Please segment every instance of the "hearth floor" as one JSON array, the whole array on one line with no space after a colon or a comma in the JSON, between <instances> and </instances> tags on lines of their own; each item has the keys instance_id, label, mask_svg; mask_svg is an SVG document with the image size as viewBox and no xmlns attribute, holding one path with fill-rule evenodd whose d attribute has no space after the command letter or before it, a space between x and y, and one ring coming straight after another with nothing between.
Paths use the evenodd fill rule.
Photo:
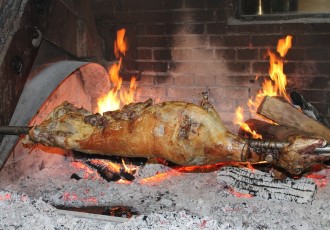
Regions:
<instances>
[{"instance_id":1,"label":"hearth floor","mask_svg":"<svg viewBox=\"0 0 330 230\"><path fill-rule=\"evenodd\" d=\"M330 229L330 184L320 187L312 203L300 204L275 200L266 200L258 197L248 198L240 198L231 194L223 183L219 182L216 177L216 172L200 173L172 173L161 181L153 181L145 182L144 178L165 172L171 171L171 169L161 165L148 165L141 169L133 182L129 183L107 182L94 173L86 173L86 170L73 167L69 161L65 161L61 164L55 164L44 167L36 166L36 170L28 175L23 175L15 182L1 187L0 194L0 229L115 229L156 229L307 229ZM123 223L119 223L82 218L68 215L59 215L52 205L77 207L90 206L127 206L140 214ZM85 178L78 180L70 178L73 173ZM330 178L330 173L326 169L325 174Z\"/></svg>"}]
</instances>

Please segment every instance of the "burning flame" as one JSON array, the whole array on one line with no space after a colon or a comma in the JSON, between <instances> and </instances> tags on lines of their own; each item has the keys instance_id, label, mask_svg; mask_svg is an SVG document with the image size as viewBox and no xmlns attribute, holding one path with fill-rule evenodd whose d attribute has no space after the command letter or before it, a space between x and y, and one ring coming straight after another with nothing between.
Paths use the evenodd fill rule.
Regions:
<instances>
[{"instance_id":1,"label":"burning flame","mask_svg":"<svg viewBox=\"0 0 330 230\"><path fill-rule=\"evenodd\" d=\"M134 102L134 98L135 92L137 86L136 79L134 76L131 79L130 85L129 89L122 89L122 77L118 75L121 68L122 61L122 57L126 55L125 54L127 50L127 44L125 38L125 29L117 30L117 38L114 44L114 52L117 59L118 59L118 63L113 64L109 69L108 74L109 72L109 77L110 81L113 86L108 93L108 94L103 97L98 99L98 112L102 114L103 112L116 110L120 108L122 104L128 104Z\"/></svg>"},{"instance_id":2,"label":"burning flame","mask_svg":"<svg viewBox=\"0 0 330 230\"><path fill-rule=\"evenodd\" d=\"M279 95L283 97L288 101L291 102L290 98L286 91L287 80L286 76L283 71L283 59L291 46L292 36L289 35L285 38L278 40L277 51L281 57L279 57L275 54L268 50L268 55L270 58L270 62L269 75L271 80L265 79L262 84L262 88L256 97L254 102L251 98L248 102L248 105L251 111L255 113L258 107L265 96L275 96Z\"/></svg>"},{"instance_id":3,"label":"burning flame","mask_svg":"<svg viewBox=\"0 0 330 230\"><path fill-rule=\"evenodd\" d=\"M291 102L290 98L286 91L287 80L286 76L283 71L284 61L283 59L292 45L292 36L288 35L286 38L280 39L277 46L277 52L279 53L280 57L274 53L268 50L268 55L270 58L270 62L269 75L271 80L265 79L262 85L262 89L258 93L254 100L249 98L248 105L251 113L256 114L257 109L265 96L276 96L280 95L288 101ZM243 120L238 116L241 116L238 111L236 114L236 120L239 120L240 122L234 124L239 124L245 130L245 128L250 129L246 124L243 124Z\"/></svg>"},{"instance_id":4,"label":"burning flame","mask_svg":"<svg viewBox=\"0 0 330 230\"><path fill-rule=\"evenodd\" d=\"M240 125L240 128L251 134L254 139L262 139L262 135L258 134L255 130L251 130L249 126L245 123L242 121L244 120L243 109L239 106L238 106L235 112L236 118L235 116L234 123L235 124Z\"/></svg>"}]
</instances>

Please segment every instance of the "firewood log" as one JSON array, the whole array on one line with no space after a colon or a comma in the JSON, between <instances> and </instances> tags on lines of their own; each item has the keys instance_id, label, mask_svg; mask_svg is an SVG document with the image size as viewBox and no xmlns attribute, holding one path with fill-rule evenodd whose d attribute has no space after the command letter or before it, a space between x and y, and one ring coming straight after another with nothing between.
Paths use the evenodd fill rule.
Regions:
<instances>
[{"instance_id":1,"label":"firewood log","mask_svg":"<svg viewBox=\"0 0 330 230\"><path fill-rule=\"evenodd\" d=\"M316 137L316 135L312 133L307 133L293 127L286 126L282 125L278 125L264 121L256 119L249 119L244 122L248 125L250 129L255 131L262 136L263 139L278 141L286 140L287 139L291 136L297 136L301 135L309 137ZM243 137L250 138L253 136L250 133L246 131L242 128L240 128L238 132L239 135Z\"/></svg>"},{"instance_id":2,"label":"firewood log","mask_svg":"<svg viewBox=\"0 0 330 230\"><path fill-rule=\"evenodd\" d=\"M277 124L295 128L303 132L312 133L316 136L324 138L326 141L330 142L330 129L325 126L319 122L307 116L287 102L280 99L280 98L268 96L264 98L257 111L257 113L270 119L276 122Z\"/></svg>"},{"instance_id":3,"label":"firewood log","mask_svg":"<svg viewBox=\"0 0 330 230\"><path fill-rule=\"evenodd\" d=\"M265 161L266 154L256 153L249 145L249 141L227 131L219 116L213 107L204 101L203 106L198 106L190 103L180 102L168 102L152 105L152 99L142 103L133 103L126 106L121 110L99 114L93 114L83 108L79 109L66 102L54 110L45 121L30 130L29 135L31 140L50 146L54 146L66 149L79 151L84 153L113 155L131 157L162 158L180 165L203 165L221 162L238 162L245 161L254 162ZM315 161L319 162L330 158L319 156L315 157L313 153L309 162L309 155L314 148L324 145L324 139L306 139L296 138L282 151L280 156L272 157L272 163L281 162L289 173L296 173L300 168L299 175ZM283 159L289 160L289 163L283 163ZM295 155L295 150L300 152Z\"/></svg>"}]
</instances>

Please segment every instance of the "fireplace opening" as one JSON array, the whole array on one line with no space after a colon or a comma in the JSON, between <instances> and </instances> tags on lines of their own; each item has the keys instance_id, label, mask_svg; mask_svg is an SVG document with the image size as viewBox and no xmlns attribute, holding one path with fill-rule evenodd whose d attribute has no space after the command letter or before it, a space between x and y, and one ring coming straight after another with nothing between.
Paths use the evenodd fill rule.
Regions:
<instances>
[{"instance_id":1,"label":"fireplace opening","mask_svg":"<svg viewBox=\"0 0 330 230\"><path fill-rule=\"evenodd\" d=\"M271 21L247 20L236 17L235 1L141 1L84 1L80 3L60 0L49 6L52 11L48 27L39 30L43 37L22 94L10 76L20 73L4 71L0 91L2 95L1 126L8 127L13 116L19 121L32 112L28 109L14 116L15 110L23 104L32 103L35 114L22 125L31 132L30 139L22 135L0 171L0 205L15 215L1 217L1 226L32 226L32 218L38 225L85 229L98 228L111 229L114 225L117 229L179 226L180 229L257 228L267 229L295 227L324 227L328 225L329 165L329 65L328 23L324 17L321 21L300 22L284 19ZM59 77L58 84L51 87L48 82L33 89L31 98L23 95L34 79L49 79ZM92 129L93 141L89 142L78 135L84 146L76 146L76 140L69 139L76 129L79 134ZM55 128L51 135L37 136L37 131L42 134L44 128ZM175 154L161 154L176 145ZM172 135L164 145L163 140L170 131ZM110 150L112 154L107 154L108 146L120 146ZM45 91L49 94L44 101L40 99ZM66 116L63 126L56 122ZM34 104L35 98L43 102L38 106Z\"/></svg>"}]
</instances>

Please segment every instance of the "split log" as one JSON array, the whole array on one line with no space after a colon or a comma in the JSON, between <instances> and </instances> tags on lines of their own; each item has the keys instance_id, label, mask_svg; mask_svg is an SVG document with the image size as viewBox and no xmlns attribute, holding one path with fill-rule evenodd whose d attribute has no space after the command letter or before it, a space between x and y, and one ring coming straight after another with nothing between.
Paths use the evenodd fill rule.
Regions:
<instances>
[{"instance_id":1,"label":"split log","mask_svg":"<svg viewBox=\"0 0 330 230\"><path fill-rule=\"evenodd\" d=\"M246 168L228 167L222 167L217 173L217 178L220 183L224 183L232 189L237 192L244 194L248 194L252 196L261 197L268 200L281 200L299 203L304 203L311 202L315 194L316 190L316 185L312 179L305 178L301 178L297 180L287 178L283 180L279 180L275 179L268 174L257 170L251 170Z\"/></svg>"},{"instance_id":2,"label":"split log","mask_svg":"<svg viewBox=\"0 0 330 230\"><path fill-rule=\"evenodd\" d=\"M277 123L277 124L295 128L303 132L308 133L313 133L315 137L323 138L329 142L330 142L330 129L323 125L319 122L307 116L287 102L280 99L276 97L270 97L266 96L263 100L258 109L257 113L266 117L272 120Z\"/></svg>"},{"instance_id":3,"label":"split log","mask_svg":"<svg viewBox=\"0 0 330 230\"><path fill-rule=\"evenodd\" d=\"M329 128L330 128L330 119L325 116L318 111L312 104L305 99L302 95L295 91L294 91L290 93L290 96L293 104L300 107L303 113L317 121L321 122L321 123Z\"/></svg>"},{"instance_id":4,"label":"split log","mask_svg":"<svg viewBox=\"0 0 330 230\"><path fill-rule=\"evenodd\" d=\"M262 138L268 140L281 141L286 140L291 136L297 136L299 135L311 137L315 136L314 134L310 133L304 132L293 127L290 127L282 125L278 125L270 123L265 121L254 119L250 119L245 121L245 122L249 127L250 129L255 131L259 134L262 135ZM241 127L238 132L240 136L248 138L252 138L251 134L243 129Z\"/></svg>"},{"instance_id":5,"label":"split log","mask_svg":"<svg viewBox=\"0 0 330 230\"><path fill-rule=\"evenodd\" d=\"M130 157L162 158L180 165L204 165L222 162L237 162L248 161L252 163L271 159L271 163L294 175L300 175L313 165L330 159L330 155L318 155L313 152L315 148L324 146L326 142L322 139L295 137L288 140L288 145L270 158L268 152L259 153L249 146L250 141L233 134L226 130L218 114L210 104L204 101L203 106L182 102L168 102L152 105L152 100L150 99L145 102L126 105L122 110L104 113L104 115L94 114L84 109L79 109L66 102L54 110L45 121L30 130L29 135L31 140L47 145L92 154L100 154Z\"/></svg>"}]
</instances>

